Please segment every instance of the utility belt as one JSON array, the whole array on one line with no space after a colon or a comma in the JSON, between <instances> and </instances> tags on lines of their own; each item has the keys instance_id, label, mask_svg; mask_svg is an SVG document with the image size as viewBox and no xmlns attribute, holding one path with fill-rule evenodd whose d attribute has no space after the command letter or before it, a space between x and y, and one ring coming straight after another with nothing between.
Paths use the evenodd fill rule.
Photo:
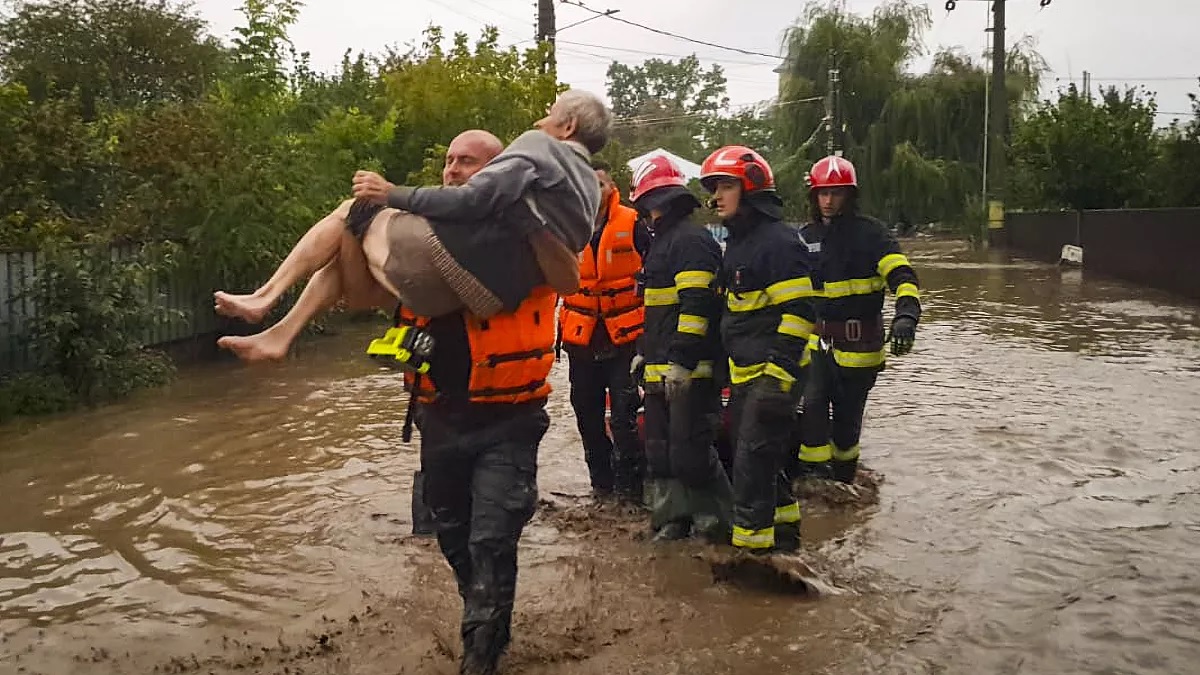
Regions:
<instances>
[{"instance_id":1,"label":"utility belt","mask_svg":"<svg viewBox=\"0 0 1200 675\"><path fill-rule=\"evenodd\" d=\"M435 345L435 340L431 334L416 326L401 322L402 305L398 303L393 316L393 327L389 328L383 337L372 340L366 350L369 357L383 366L415 374L415 382L409 397L402 434L403 442L411 441L414 407L417 392L424 376L428 374Z\"/></svg>"},{"instance_id":2,"label":"utility belt","mask_svg":"<svg viewBox=\"0 0 1200 675\"><path fill-rule=\"evenodd\" d=\"M884 331L882 316L869 319L851 319L838 321L820 320L815 323L814 334L828 342L849 343L856 343L865 342L870 344L879 343L882 347Z\"/></svg>"}]
</instances>

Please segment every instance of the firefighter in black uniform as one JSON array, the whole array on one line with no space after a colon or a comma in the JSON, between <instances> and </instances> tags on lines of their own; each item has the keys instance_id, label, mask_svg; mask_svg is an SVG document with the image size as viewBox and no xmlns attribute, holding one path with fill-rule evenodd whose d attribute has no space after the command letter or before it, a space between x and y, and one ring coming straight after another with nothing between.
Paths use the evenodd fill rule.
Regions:
<instances>
[{"instance_id":1,"label":"firefighter in black uniform","mask_svg":"<svg viewBox=\"0 0 1200 675\"><path fill-rule=\"evenodd\" d=\"M717 326L721 311L717 279L721 263L721 248L708 231L688 218L701 204L687 189L685 176L667 157L653 156L635 170L630 198L654 234L642 271L645 330L632 371L643 370L647 472L645 489L652 510L651 523L657 541L680 539L696 534L715 541L727 541L730 532L731 484L713 446L720 417L720 341Z\"/></svg>"},{"instance_id":2,"label":"firefighter in black uniform","mask_svg":"<svg viewBox=\"0 0 1200 675\"><path fill-rule=\"evenodd\" d=\"M857 180L854 166L845 158L830 155L815 163L808 175L812 220L800 229L800 239L810 256L811 276L816 290L818 319L810 354L812 362L801 419L800 473L853 483L860 453L859 443L866 399L885 363L885 346L890 340L892 353L898 356L910 352L921 313L917 275L884 223L856 213ZM896 294L894 318L887 338L882 313L885 288Z\"/></svg>"},{"instance_id":3,"label":"firefighter in black uniform","mask_svg":"<svg viewBox=\"0 0 1200 675\"><path fill-rule=\"evenodd\" d=\"M711 194L728 231L722 277L726 301L721 327L724 350L729 354L732 430L734 441L734 502L732 542L735 547L754 552L791 551L799 546L800 511L785 470L793 450L790 442L796 422L796 408L802 391L806 349L813 327L812 285L808 277L807 258L794 229L781 221L782 207L768 163L756 152L744 146L725 146L712 154L703 163L701 182Z\"/></svg>"}]
</instances>

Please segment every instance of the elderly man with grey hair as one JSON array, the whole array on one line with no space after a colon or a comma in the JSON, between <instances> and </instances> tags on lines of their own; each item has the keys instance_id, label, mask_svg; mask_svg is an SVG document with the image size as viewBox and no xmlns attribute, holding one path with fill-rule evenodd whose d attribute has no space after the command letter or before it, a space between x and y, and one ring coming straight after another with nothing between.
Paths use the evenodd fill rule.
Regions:
<instances>
[{"instance_id":1,"label":"elderly man with grey hair","mask_svg":"<svg viewBox=\"0 0 1200 675\"><path fill-rule=\"evenodd\" d=\"M282 359L305 324L341 296L351 308L386 307L398 300L420 316L444 316L464 309L483 319L516 308L534 288L547 283L561 294L574 293L579 284L578 255L587 244L600 203L600 192L589 158L608 144L612 118L602 99L583 90L568 90L560 95L548 113L463 185L432 187L396 186L374 172L357 171L353 183L354 200L348 200L305 234L269 280L250 295L214 294L217 313L259 322L290 286L332 262L339 268L339 275L322 275L323 292L303 295L286 320L254 336L226 336L217 343L247 361Z\"/></svg>"}]
</instances>

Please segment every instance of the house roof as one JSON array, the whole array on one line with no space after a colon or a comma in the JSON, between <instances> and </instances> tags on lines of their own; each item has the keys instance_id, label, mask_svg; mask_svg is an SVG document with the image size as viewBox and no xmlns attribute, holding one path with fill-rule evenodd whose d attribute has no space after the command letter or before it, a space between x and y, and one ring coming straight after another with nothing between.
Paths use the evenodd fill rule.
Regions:
<instances>
[{"instance_id":1,"label":"house roof","mask_svg":"<svg viewBox=\"0 0 1200 675\"><path fill-rule=\"evenodd\" d=\"M657 148L632 159L627 162L628 167L633 171L643 162L649 158L658 155L665 156L674 162L686 177L690 180L699 178L701 174L701 166L666 150L661 148Z\"/></svg>"}]
</instances>

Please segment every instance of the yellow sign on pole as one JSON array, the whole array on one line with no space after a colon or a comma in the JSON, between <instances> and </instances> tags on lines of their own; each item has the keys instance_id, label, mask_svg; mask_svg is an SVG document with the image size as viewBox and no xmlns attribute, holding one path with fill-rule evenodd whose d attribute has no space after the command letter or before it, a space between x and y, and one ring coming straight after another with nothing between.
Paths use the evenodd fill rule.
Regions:
<instances>
[{"instance_id":1,"label":"yellow sign on pole","mask_svg":"<svg viewBox=\"0 0 1200 675\"><path fill-rule=\"evenodd\" d=\"M1004 209L1003 202L999 200L989 200L988 229L1003 229L1004 223Z\"/></svg>"}]
</instances>

